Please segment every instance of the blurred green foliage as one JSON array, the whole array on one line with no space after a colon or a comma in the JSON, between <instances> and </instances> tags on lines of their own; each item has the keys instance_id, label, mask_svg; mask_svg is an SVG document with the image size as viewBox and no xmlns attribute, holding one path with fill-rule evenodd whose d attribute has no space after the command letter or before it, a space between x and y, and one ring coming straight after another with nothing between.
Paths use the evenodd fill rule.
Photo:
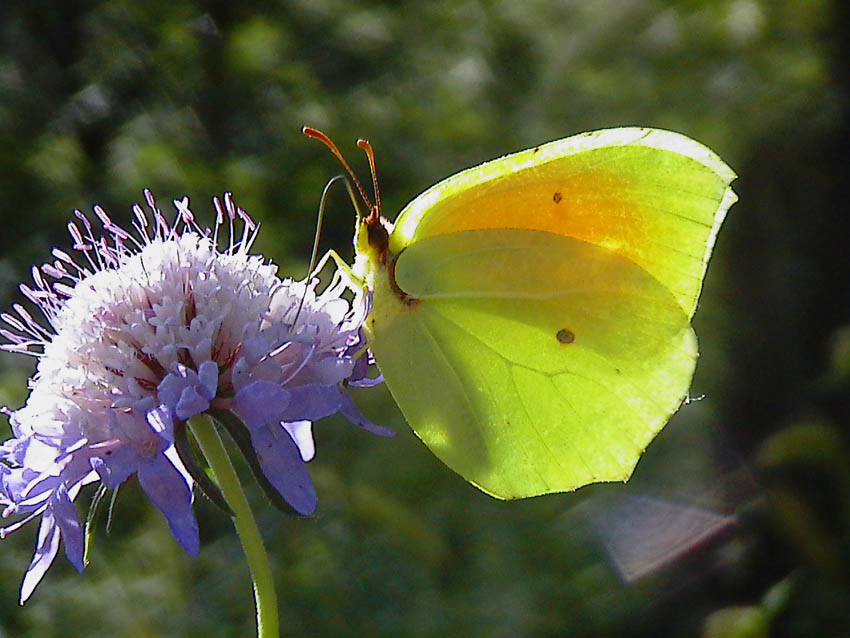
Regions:
<instances>
[{"instance_id":1,"label":"blurred green foliage","mask_svg":"<svg viewBox=\"0 0 850 638\"><path fill-rule=\"evenodd\" d=\"M678 130L712 147L738 171L740 198L720 235L696 323L703 353L693 391L707 397L682 409L648 452L631 482L514 503L495 502L450 473L411 434L383 388L357 394L358 404L375 420L399 430L395 440L374 439L334 418L317 426L318 457L311 465L320 496L319 513L310 520L286 519L251 491L275 565L283 627L292 635L444 636L850 636L850 513L847 434L850 415L850 272L846 260L848 162L848 12L838 0L687 0L368 2L331 0L225 3L89 0L71 3L2 3L0 14L0 306L21 300L14 286L57 245L68 248L65 223L72 210L100 203L122 224L147 185L165 202L188 193L198 216L210 215L209 196L227 189L264 227L255 247L297 278L306 270L320 189L339 169L324 149L298 134L303 123L325 129L363 173L365 164L352 142L362 135L376 147L386 215L390 216L425 187L471 164L580 131L632 123ZM110 534L101 527L90 567L78 576L61 557L25 608L16 605L19 582L35 544L34 524L0 543L0 636L246 636L254 623L249 577L229 521L206 502L198 502L203 549L196 561L183 555L137 485L121 488ZM739 516L739 527L636 583L623 582L577 504L603 504L611 493L650 495ZM353 213L343 192L336 192L328 212L322 246L349 255ZM0 356L0 401L16 408L24 401L31 360ZM608 525L629 527L612 513Z\"/></svg>"}]
</instances>

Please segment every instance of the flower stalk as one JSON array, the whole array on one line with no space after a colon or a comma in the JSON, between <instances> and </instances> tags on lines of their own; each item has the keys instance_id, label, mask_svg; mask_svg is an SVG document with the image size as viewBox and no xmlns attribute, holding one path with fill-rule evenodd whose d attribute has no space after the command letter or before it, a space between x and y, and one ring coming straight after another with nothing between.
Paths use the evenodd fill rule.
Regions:
<instances>
[{"instance_id":1,"label":"flower stalk","mask_svg":"<svg viewBox=\"0 0 850 638\"><path fill-rule=\"evenodd\" d=\"M234 513L233 521L247 559L252 578L257 618L257 638L277 638L279 634L279 622L276 592L268 555L263 544L258 527L236 473L213 421L210 417L198 415L189 419L188 426L199 445L203 454L226 501Z\"/></svg>"}]
</instances>

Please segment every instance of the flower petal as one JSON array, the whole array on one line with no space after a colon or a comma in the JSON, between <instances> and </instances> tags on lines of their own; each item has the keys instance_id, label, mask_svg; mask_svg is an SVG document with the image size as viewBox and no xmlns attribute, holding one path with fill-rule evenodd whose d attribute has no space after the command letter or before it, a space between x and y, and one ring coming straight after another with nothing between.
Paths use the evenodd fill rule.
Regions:
<instances>
[{"instance_id":1,"label":"flower petal","mask_svg":"<svg viewBox=\"0 0 850 638\"><path fill-rule=\"evenodd\" d=\"M200 395L195 387L185 387L181 393L180 398L174 409L177 418L183 421L187 420L193 416L205 412L209 407L209 400Z\"/></svg>"},{"instance_id":2,"label":"flower petal","mask_svg":"<svg viewBox=\"0 0 850 638\"><path fill-rule=\"evenodd\" d=\"M199 386L198 391L206 400L211 400L215 397L218 385L218 378L219 372L218 365L212 361L206 361L198 367Z\"/></svg>"},{"instance_id":3,"label":"flower petal","mask_svg":"<svg viewBox=\"0 0 850 638\"><path fill-rule=\"evenodd\" d=\"M306 385L288 389L290 397L289 403L281 415L281 420L289 422L304 420L316 421L340 411L342 398L342 392L337 385Z\"/></svg>"},{"instance_id":4,"label":"flower petal","mask_svg":"<svg viewBox=\"0 0 850 638\"><path fill-rule=\"evenodd\" d=\"M138 453L135 447L130 444L125 444L107 451L103 454L90 460L91 467L97 472L105 486L111 490L115 489L137 470L139 459Z\"/></svg>"},{"instance_id":5,"label":"flower petal","mask_svg":"<svg viewBox=\"0 0 850 638\"><path fill-rule=\"evenodd\" d=\"M290 398L289 392L285 391L277 384L266 381L256 381L245 386L237 392L234 407L236 411L250 429L259 428L266 425L275 424L283 420L282 414L289 402Z\"/></svg>"},{"instance_id":6,"label":"flower petal","mask_svg":"<svg viewBox=\"0 0 850 638\"><path fill-rule=\"evenodd\" d=\"M58 550L60 539L60 530L52 514L48 508L42 516L39 529L37 546L32 560L25 574L20 591L20 601L22 605L28 599L52 563Z\"/></svg>"},{"instance_id":7,"label":"flower petal","mask_svg":"<svg viewBox=\"0 0 850 638\"><path fill-rule=\"evenodd\" d=\"M303 461L298 447L287 431L279 427L275 433L267 427L251 429L251 441L259 463L265 476L286 502L299 514L308 516L314 513L317 502L317 496L310 476Z\"/></svg>"},{"instance_id":8,"label":"flower petal","mask_svg":"<svg viewBox=\"0 0 850 638\"><path fill-rule=\"evenodd\" d=\"M324 385L331 385L336 384L351 375L355 365L352 357L328 356L317 358L311 363L310 368L317 382Z\"/></svg>"},{"instance_id":9,"label":"flower petal","mask_svg":"<svg viewBox=\"0 0 850 638\"><path fill-rule=\"evenodd\" d=\"M155 433L169 442L173 442L173 419L170 411L167 406L161 405L145 411L145 418L148 424Z\"/></svg>"},{"instance_id":10,"label":"flower petal","mask_svg":"<svg viewBox=\"0 0 850 638\"><path fill-rule=\"evenodd\" d=\"M305 463L310 461L315 455L315 445L312 432L312 422L308 420L288 422L282 422L283 427L291 436L299 450L300 456Z\"/></svg>"},{"instance_id":11,"label":"flower petal","mask_svg":"<svg viewBox=\"0 0 850 638\"><path fill-rule=\"evenodd\" d=\"M153 503L163 514L176 541L189 555L196 556L199 551L199 535L197 521L192 510L191 491L182 475L164 455L159 454L152 460L141 465L138 470L139 483Z\"/></svg>"},{"instance_id":12,"label":"flower petal","mask_svg":"<svg viewBox=\"0 0 850 638\"><path fill-rule=\"evenodd\" d=\"M68 494L67 488L63 484L54 493L51 499L51 508L58 526L60 530L66 556L79 573L84 570L83 556L83 532L79 515Z\"/></svg>"},{"instance_id":13,"label":"flower petal","mask_svg":"<svg viewBox=\"0 0 850 638\"><path fill-rule=\"evenodd\" d=\"M168 373L157 387L157 395L159 402L173 408L179 400L181 394L186 384L186 378L173 373Z\"/></svg>"},{"instance_id":14,"label":"flower petal","mask_svg":"<svg viewBox=\"0 0 850 638\"><path fill-rule=\"evenodd\" d=\"M342 396L340 411L349 421L358 426L373 434L384 437L393 437L397 434L393 430L373 423L362 415L348 394L343 393Z\"/></svg>"}]
</instances>

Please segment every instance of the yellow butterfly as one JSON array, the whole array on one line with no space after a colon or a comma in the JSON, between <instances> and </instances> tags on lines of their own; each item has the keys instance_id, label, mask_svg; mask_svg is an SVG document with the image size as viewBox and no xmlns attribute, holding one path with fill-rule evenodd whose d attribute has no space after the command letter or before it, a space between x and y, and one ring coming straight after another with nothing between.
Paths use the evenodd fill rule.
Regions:
<instances>
[{"instance_id":1,"label":"yellow butterfly","mask_svg":"<svg viewBox=\"0 0 850 638\"><path fill-rule=\"evenodd\" d=\"M381 217L379 198L373 206L337 149L323 133L304 127L306 133L326 143L346 167L371 211L358 219L355 236L356 260L349 273L356 285L374 296L366 327L372 351L392 395L415 432L441 460L485 492L504 499L571 490L594 481L627 480L646 446L685 400L697 360L697 341L690 324L719 227L736 196L729 185L736 175L709 149L681 134L646 128L618 128L581 134L497 159L451 176L415 198L392 223ZM374 176L372 148L362 140L358 144L367 151Z\"/></svg>"}]
</instances>

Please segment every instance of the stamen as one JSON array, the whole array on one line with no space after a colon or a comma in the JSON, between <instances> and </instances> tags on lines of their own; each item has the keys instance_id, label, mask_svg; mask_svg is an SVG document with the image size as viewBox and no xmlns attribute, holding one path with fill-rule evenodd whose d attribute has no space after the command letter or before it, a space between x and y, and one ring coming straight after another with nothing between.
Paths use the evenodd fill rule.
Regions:
<instances>
[{"instance_id":1,"label":"stamen","mask_svg":"<svg viewBox=\"0 0 850 638\"><path fill-rule=\"evenodd\" d=\"M11 315L4 312L0 314L0 318L4 321L9 325L19 331L24 332L25 330L24 326L18 319Z\"/></svg>"},{"instance_id":2,"label":"stamen","mask_svg":"<svg viewBox=\"0 0 850 638\"><path fill-rule=\"evenodd\" d=\"M112 224L111 220L103 208L99 205L96 205L92 208L100 220L103 227L108 228Z\"/></svg>"},{"instance_id":3,"label":"stamen","mask_svg":"<svg viewBox=\"0 0 850 638\"><path fill-rule=\"evenodd\" d=\"M20 345L27 341L27 339L20 335L11 332L5 329L0 329L0 334L6 339L16 345Z\"/></svg>"},{"instance_id":4,"label":"stamen","mask_svg":"<svg viewBox=\"0 0 850 638\"><path fill-rule=\"evenodd\" d=\"M155 212L158 210L154 196L150 189L146 188L143 191L144 196L148 205L151 210Z\"/></svg>"},{"instance_id":5,"label":"stamen","mask_svg":"<svg viewBox=\"0 0 850 638\"><path fill-rule=\"evenodd\" d=\"M60 265L58 267L50 264L45 263L41 266L41 270L48 276L54 279L62 279L70 276L62 267L60 262L55 262Z\"/></svg>"}]
</instances>

